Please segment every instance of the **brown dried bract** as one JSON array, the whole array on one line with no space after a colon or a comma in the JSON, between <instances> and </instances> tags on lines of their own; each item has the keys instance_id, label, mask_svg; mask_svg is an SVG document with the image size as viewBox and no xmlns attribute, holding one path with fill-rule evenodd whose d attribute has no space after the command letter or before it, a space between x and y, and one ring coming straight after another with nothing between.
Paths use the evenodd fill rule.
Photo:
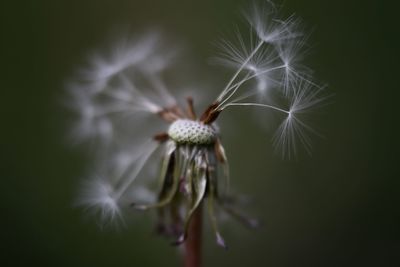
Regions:
<instances>
[{"instance_id":1,"label":"brown dried bract","mask_svg":"<svg viewBox=\"0 0 400 267\"><path fill-rule=\"evenodd\" d=\"M220 111L216 109L218 107L219 103L220 102L215 102L209 106L205 111L200 118L200 121L204 123L205 124L210 124L214 122L218 117L220 113Z\"/></svg>"}]
</instances>

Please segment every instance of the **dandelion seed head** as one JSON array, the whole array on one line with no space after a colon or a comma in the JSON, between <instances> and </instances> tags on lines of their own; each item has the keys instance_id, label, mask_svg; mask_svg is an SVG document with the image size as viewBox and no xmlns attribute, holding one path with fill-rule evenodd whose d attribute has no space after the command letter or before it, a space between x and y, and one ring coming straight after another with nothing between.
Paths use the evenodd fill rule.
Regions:
<instances>
[{"instance_id":1,"label":"dandelion seed head","mask_svg":"<svg viewBox=\"0 0 400 267\"><path fill-rule=\"evenodd\" d=\"M79 203L98 215L103 222L113 222L122 217L124 207L141 210L157 209L159 233L176 240L173 244L180 244L186 240L191 219L207 197L208 213L217 244L226 247L218 226L214 205L218 204L228 214L250 227L255 227L257 221L246 216L232 208L223 195L218 176L221 172L227 188L230 180L228 158L221 140L221 131L217 124L221 114L232 108L242 108L265 109L256 113L261 120L272 118L267 114L280 114L283 119L273 136L273 145L285 157L293 157L302 145L308 152L312 150L310 133L315 133L302 117L324 101L320 94L322 88L314 82L309 69L303 66L304 47L306 39L301 32L298 19L293 15L283 20L277 16L277 8L268 1L263 7L256 6L246 15L251 31L246 35L237 32L233 41L223 40L219 43L222 50L215 62L234 70L233 74L219 93L208 103L200 103L199 98L190 96L186 98L186 104L182 105L182 96L175 97L170 91L170 87L187 88L192 87L171 85L171 80L180 80L181 72L170 73L177 53L177 49L167 49L159 34L153 32L138 38L125 38L118 42L103 56L93 54L88 65L78 72L76 79L67 87L71 100L70 106L77 114L74 134L83 141L93 140L97 170L100 175L84 184ZM158 176L160 190L154 191L155 183L153 177ZM168 74L175 74L174 79L164 79ZM156 176L155 166L161 166ZM199 113L198 107L206 108ZM153 163L154 159L162 163ZM239 134L246 134L244 129Z\"/></svg>"},{"instance_id":2,"label":"dandelion seed head","mask_svg":"<svg viewBox=\"0 0 400 267\"><path fill-rule=\"evenodd\" d=\"M205 145L211 144L215 141L216 137L216 133L214 129L210 126L197 121L190 120L184 119L179 119L172 123L169 128L168 131L170 138L179 144Z\"/></svg>"}]
</instances>

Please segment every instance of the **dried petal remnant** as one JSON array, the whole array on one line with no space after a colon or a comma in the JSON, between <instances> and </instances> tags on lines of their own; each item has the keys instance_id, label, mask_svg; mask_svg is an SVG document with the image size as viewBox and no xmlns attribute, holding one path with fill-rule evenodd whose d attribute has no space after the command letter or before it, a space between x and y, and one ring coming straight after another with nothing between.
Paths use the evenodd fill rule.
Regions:
<instances>
[{"instance_id":1,"label":"dried petal remnant","mask_svg":"<svg viewBox=\"0 0 400 267\"><path fill-rule=\"evenodd\" d=\"M185 119L180 119L172 123L168 130L168 134L172 140L179 144L200 145L209 145L214 143L216 138L216 131L209 125L204 124L198 121L189 120Z\"/></svg>"}]
</instances>

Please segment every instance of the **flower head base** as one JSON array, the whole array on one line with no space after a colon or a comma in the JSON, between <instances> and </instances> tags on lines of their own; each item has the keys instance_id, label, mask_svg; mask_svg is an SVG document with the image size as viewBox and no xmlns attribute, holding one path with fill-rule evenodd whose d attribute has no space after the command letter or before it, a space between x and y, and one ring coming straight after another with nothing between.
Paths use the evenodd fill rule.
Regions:
<instances>
[{"instance_id":1,"label":"flower head base","mask_svg":"<svg viewBox=\"0 0 400 267\"><path fill-rule=\"evenodd\" d=\"M248 16L252 30L249 44L238 34L238 46L226 41L222 42L224 52L218 62L236 69L231 78L212 103L208 103L201 115L197 116L192 97L187 98L187 104L183 106L169 93L162 74L170 70L171 53L167 53L159 46L158 37L153 34L146 36L131 46L118 45L108 59L94 58L91 67L83 72L81 81L70 87L74 107L81 116L74 133L78 138L95 140L98 148L99 169L96 176L83 191L80 203L99 212L103 221L111 221L123 215L123 206L141 210L156 209L158 216L158 229L160 233L173 237L175 244L180 244L187 238L190 221L201 205L206 205L217 244L226 246L217 225L216 205L251 228L258 224L233 208L225 196L221 195L219 172L229 184L228 162L216 123L221 113L232 107L249 107L260 108L281 114L285 117L274 137L274 144L282 150L283 154L290 157L297 148L298 139L309 151L310 141L307 133L312 131L300 116L324 101L319 96L322 89L312 81L310 72L300 64L299 52L304 44L304 39L297 26L298 21L291 17L285 21L273 18L274 13L261 8L254 11L252 16ZM162 186L157 194L153 194L154 163L148 159L158 157L162 160L158 184ZM273 101L278 94L288 105ZM145 182L136 181L138 177L147 177Z\"/></svg>"},{"instance_id":2,"label":"flower head base","mask_svg":"<svg viewBox=\"0 0 400 267\"><path fill-rule=\"evenodd\" d=\"M214 143L216 138L216 132L212 126L204 124L204 123L197 121L185 119L179 119L171 124L168 130L168 134L171 139L178 144L199 145L204 145L202 146L210 145Z\"/></svg>"},{"instance_id":3,"label":"flower head base","mask_svg":"<svg viewBox=\"0 0 400 267\"><path fill-rule=\"evenodd\" d=\"M214 105L206 110L201 117L204 120L197 120L192 101L189 97L188 102L188 112L186 113L176 106L172 108L163 110L159 115L169 122L173 118L167 133L155 134L154 139L168 147L164 156L161 171L161 181L162 187L158 196L158 202L151 204L132 203L131 206L141 210L157 208L159 217L158 229L159 233L169 236L179 235L173 244L177 245L185 241L187 237L189 224L195 212L204 201L208 202L208 211L216 239L217 245L226 246L218 229L216 217L214 213L214 204L217 203L229 213L233 214L252 228L256 225L253 220L247 218L227 205L219 195L217 173L219 164L223 166L225 178L229 180L227 169L227 159L217 132L212 123L216 117L212 112Z\"/></svg>"}]
</instances>

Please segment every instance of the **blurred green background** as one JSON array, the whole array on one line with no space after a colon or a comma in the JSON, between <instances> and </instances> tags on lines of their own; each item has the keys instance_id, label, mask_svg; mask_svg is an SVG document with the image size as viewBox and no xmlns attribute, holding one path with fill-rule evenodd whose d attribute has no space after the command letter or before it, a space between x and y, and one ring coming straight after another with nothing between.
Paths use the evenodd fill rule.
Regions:
<instances>
[{"instance_id":1,"label":"blurred green background","mask_svg":"<svg viewBox=\"0 0 400 267\"><path fill-rule=\"evenodd\" d=\"M268 137L251 120L243 124L248 130L225 133L224 140L231 163L233 188L252 197L254 201L252 212L263 220L263 228L250 232L233 221L225 223L223 231L230 248L227 252L216 246L209 231L205 230L204 253L204 266L400 266L399 193L400 185L396 167L398 135L394 132L398 121L396 107L398 66L396 37L399 33L395 1L348 1L286 0L283 9L284 14L296 13L312 31L310 43L314 46L305 63L315 69L318 80L327 82L334 102L317 113L317 129L325 135L324 139L315 139L313 155L300 157L292 161L283 160L271 151ZM179 254L166 241L152 235L151 216L140 217L126 229L101 231L93 220L85 220L82 210L72 207L80 179L87 170L89 158L80 149L70 147L66 140L69 113L62 105L64 83L92 50L105 45L110 32L122 25L134 33L155 25L190 50L203 72L201 78L208 77L222 84L217 68L207 66L207 59L216 54L213 42L232 29L248 1L211 0L193 1L137 1L133 0L103 1L26 1L2 2L1 7L2 78L1 83L1 198L0 266L179 266ZM245 137L252 142L238 142Z\"/></svg>"}]
</instances>

